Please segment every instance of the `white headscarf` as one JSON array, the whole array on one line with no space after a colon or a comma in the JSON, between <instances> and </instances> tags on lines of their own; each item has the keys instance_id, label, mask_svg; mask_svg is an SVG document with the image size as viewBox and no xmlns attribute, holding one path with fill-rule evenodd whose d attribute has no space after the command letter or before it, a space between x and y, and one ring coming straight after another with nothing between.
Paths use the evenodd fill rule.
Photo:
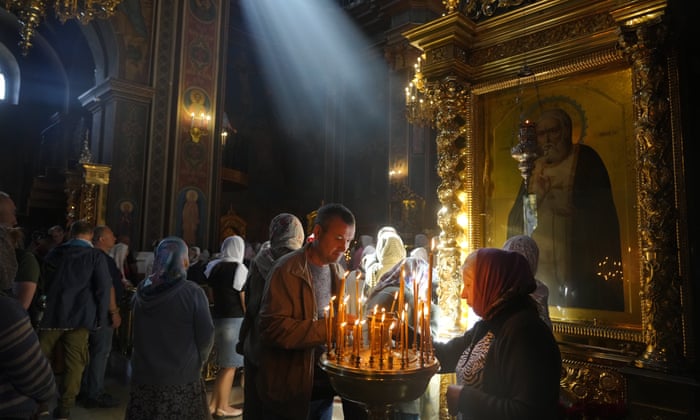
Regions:
<instances>
[{"instance_id":1,"label":"white headscarf","mask_svg":"<svg viewBox=\"0 0 700 420\"><path fill-rule=\"evenodd\" d=\"M378 282L382 275L390 270L393 266L406 257L406 250L403 241L400 236L396 233L388 231L384 233L380 242L383 246L379 248L379 243L376 251L377 261L368 267L367 272L366 280L370 287L374 287Z\"/></svg>"},{"instance_id":2,"label":"white headscarf","mask_svg":"<svg viewBox=\"0 0 700 420\"><path fill-rule=\"evenodd\" d=\"M417 247L413 249L410 253L410 256L416 258L422 259L423 261L428 262L429 254L426 248L421 246L422 247Z\"/></svg>"},{"instance_id":3,"label":"white headscarf","mask_svg":"<svg viewBox=\"0 0 700 420\"><path fill-rule=\"evenodd\" d=\"M233 283L233 288L240 291L245 284L248 271L247 267L243 264L243 259L245 251L245 242L240 236L234 235L228 237L222 242L220 256L208 263L205 272L205 276L209 277L214 267L221 262L234 262L238 263Z\"/></svg>"}]
</instances>

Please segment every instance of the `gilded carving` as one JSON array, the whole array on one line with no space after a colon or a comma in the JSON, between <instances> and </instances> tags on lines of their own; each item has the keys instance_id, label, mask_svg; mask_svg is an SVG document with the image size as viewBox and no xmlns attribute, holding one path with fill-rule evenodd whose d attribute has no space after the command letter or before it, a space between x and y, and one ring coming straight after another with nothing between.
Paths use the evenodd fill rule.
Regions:
<instances>
[{"instance_id":1,"label":"gilded carving","mask_svg":"<svg viewBox=\"0 0 700 420\"><path fill-rule=\"evenodd\" d=\"M564 367L560 384L574 403L623 404L627 401L625 376L615 368L633 363L640 368L675 373L694 360L688 334L690 320L687 270L681 234L685 220L679 201L683 199L680 183L679 115L674 114L674 102L679 96L674 58L667 43L664 16L666 1L614 3L529 2L535 13L545 12L541 26L523 27L535 21L520 11L486 20L486 14L476 10L486 4L499 8L498 0L473 0L465 2L445 2L474 21L473 13L480 13L482 21L463 37L446 38L444 33L459 33L443 19L428 27L405 33L413 45L424 47L427 61L423 75L432 99L437 100L432 120L437 130L439 188L440 259L437 265L440 276L439 305L454 325L450 332L458 332L461 253L484 244L480 237L483 221L470 219L473 212L481 217L482 184L474 184L474 177L482 174L482 143L483 122L482 95L516 87L521 83L529 85L590 73L625 71L632 76L623 82L631 94L634 134L624 138L631 143L630 155L621 160L633 171L628 209L636 216L628 219L637 227L631 238L634 261L634 291L639 284L639 310L632 321L615 323L597 320L598 314L581 322L563 319L554 321L554 333L563 344ZM531 79L523 80L513 77L525 58L534 71ZM459 75L451 80L463 90L439 91L447 82L435 80L446 74ZM470 228L461 227L457 215L469 217ZM510 37L496 34L495 27L511 29ZM460 48L465 48L463 62L455 57ZM441 398L441 418L448 418Z\"/></svg>"},{"instance_id":2,"label":"gilded carving","mask_svg":"<svg viewBox=\"0 0 700 420\"><path fill-rule=\"evenodd\" d=\"M498 13L513 9L524 4L532 3L534 1L516 0L468 0L459 5L459 11L470 17L474 21L490 17ZM455 1L444 0L443 2L446 6L448 13L458 8L457 2Z\"/></svg>"},{"instance_id":3,"label":"gilded carving","mask_svg":"<svg viewBox=\"0 0 700 420\"><path fill-rule=\"evenodd\" d=\"M80 206L80 198L82 186L82 176L78 172L70 170L66 172L66 186L65 191L67 199L66 216L67 225L69 225L76 220L81 219Z\"/></svg>"},{"instance_id":4,"label":"gilded carving","mask_svg":"<svg viewBox=\"0 0 700 420\"><path fill-rule=\"evenodd\" d=\"M615 404L626 399L626 381L623 375L614 369L590 363L568 360L563 360L561 384L562 394L565 401L569 404L584 403Z\"/></svg>"},{"instance_id":5,"label":"gilded carving","mask_svg":"<svg viewBox=\"0 0 700 420\"><path fill-rule=\"evenodd\" d=\"M621 26L619 43L633 69L633 92L636 120L638 211L638 227L642 256L641 285L642 305L642 329L647 347L645 353L635 362L639 366L665 371L674 371L683 365L684 355L683 335L677 333L682 327L683 318L681 288L677 262L676 247L677 240L675 227L677 222L673 165L673 153L668 83L668 69L664 46L666 38L666 27L658 18L647 21L634 20L638 25L625 24Z\"/></svg>"},{"instance_id":6,"label":"gilded carving","mask_svg":"<svg viewBox=\"0 0 700 420\"><path fill-rule=\"evenodd\" d=\"M86 183L82 185L80 196L80 219L85 220L93 224L96 224L96 207L97 185L93 184L88 184Z\"/></svg>"},{"instance_id":7,"label":"gilded carving","mask_svg":"<svg viewBox=\"0 0 700 420\"><path fill-rule=\"evenodd\" d=\"M465 189L463 183L465 164L462 158L467 147L464 127L467 121L468 95L467 86L452 76L429 86L427 95L435 105L435 125L438 130L437 143L438 164L437 171L441 179L438 189L438 197L442 205L438 215L438 224L441 229L437 267L439 278L438 303L446 323L440 326L441 331L453 333L460 330L460 326L461 254L459 246L461 230L457 222L458 213L462 210L462 205L457 198L457 191Z\"/></svg>"},{"instance_id":8,"label":"gilded carving","mask_svg":"<svg viewBox=\"0 0 700 420\"><path fill-rule=\"evenodd\" d=\"M515 56L526 53L533 50L569 40L577 39L586 35L594 34L606 29L615 27L615 23L608 13L601 13L572 22L564 23L550 29L525 35L525 36L512 38L505 42L494 45L488 48L472 52L468 58L469 65L478 66L507 57Z\"/></svg>"}]
</instances>

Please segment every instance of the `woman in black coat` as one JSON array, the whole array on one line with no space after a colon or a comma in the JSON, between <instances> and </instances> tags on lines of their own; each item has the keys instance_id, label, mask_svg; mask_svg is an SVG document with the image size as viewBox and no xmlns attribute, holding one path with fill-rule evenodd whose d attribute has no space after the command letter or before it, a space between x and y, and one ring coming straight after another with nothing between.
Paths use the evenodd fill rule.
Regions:
<instances>
[{"instance_id":1,"label":"woman in black coat","mask_svg":"<svg viewBox=\"0 0 700 420\"><path fill-rule=\"evenodd\" d=\"M456 372L456 383L448 386L446 398L450 414L462 419L478 420L487 419L554 419L558 418L559 383L561 372L561 357L557 344L549 327L540 319L535 302L529 295L535 288L535 281L525 258L518 253L492 248L482 248L470 254L462 268L464 286L462 296L481 319L474 327L461 336L444 343L435 343L435 351L443 372Z\"/></svg>"}]
</instances>

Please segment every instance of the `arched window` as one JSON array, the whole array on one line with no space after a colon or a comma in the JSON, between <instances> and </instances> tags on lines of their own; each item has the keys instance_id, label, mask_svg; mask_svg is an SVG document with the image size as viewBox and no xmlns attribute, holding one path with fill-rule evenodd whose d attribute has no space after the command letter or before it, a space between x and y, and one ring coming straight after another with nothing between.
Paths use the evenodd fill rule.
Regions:
<instances>
[{"instance_id":1,"label":"arched window","mask_svg":"<svg viewBox=\"0 0 700 420\"><path fill-rule=\"evenodd\" d=\"M9 103L15 105L19 103L20 79L20 69L17 60L8 48L4 44L0 43L0 102Z\"/></svg>"},{"instance_id":2,"label":"arched window","mask_svg":"<svg viewBox=\"0 0 700 420\"><path fill-rule=\"evenodd\" d=\"M6 91L5 76L1 68L0 70L0 102L4 101L6 96Z\"/></svg>"}]
</instances>

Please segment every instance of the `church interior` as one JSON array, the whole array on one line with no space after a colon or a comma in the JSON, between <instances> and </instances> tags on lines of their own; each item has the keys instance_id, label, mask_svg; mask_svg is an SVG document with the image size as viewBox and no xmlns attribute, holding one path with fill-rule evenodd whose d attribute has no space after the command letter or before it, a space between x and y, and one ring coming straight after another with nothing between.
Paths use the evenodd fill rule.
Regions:
<instances>
[{"instance_id":1,"label":"church interior","mask_svg":"<svg viewBox=\"0 0 700 420\"><path fill-rule=\"evenodd\" d=\"M224 238L235 232L251 243L264 243L271 218L286 211L309 223L320 204L339 201L354 212L358 235L375 236L381 226L394 226L410 247L418 233L439 239L436 248L442 338L463 332L467 310L460 301L462 261L472 249L501 246L510 234L512 217L534 238L546 231L546 200L533 207L517 194L532 196L547 172L531 153L533 122L549 108L567 112L577 150L594 149L608 174L615 225L607 225L600 215L605 199L584 195L589 214L568 226L573 236L579 227L599 251L607 248L602 287L620 283L615 292L584 285L574 301L566 293L549 308L563 363L561 382L562 404L579 409L569 418L699 419L700 271L698 205L695 189L699 107L694 94L700 90L700 57L693 43L699 37L691 2L680 0L254 0L100 0L101 8L90 12L62 9L58 0L0 0L0 189L15 199L18 222L30 239L40 238L50 227L85 218L130 238L132 249L150 253L154 241L169 235L181 236L189 244L216 251ZM583 259L586 251L572 250L574 257L561 255L566 247L559 238L550 245L553 267L565 259ZM593 170L580 169L575 173L593 184ZM450 418L441 403L440 418Z\"/></svg>"}]
</instances>

